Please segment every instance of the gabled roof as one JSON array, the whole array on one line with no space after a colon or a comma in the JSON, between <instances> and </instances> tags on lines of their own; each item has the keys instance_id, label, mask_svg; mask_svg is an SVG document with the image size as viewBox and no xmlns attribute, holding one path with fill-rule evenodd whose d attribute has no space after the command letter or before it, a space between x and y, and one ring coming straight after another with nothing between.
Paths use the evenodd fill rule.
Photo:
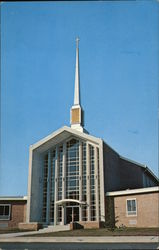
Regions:
<instances>
[{"instance_id":1,"label":"gabled roof","mask_svg":"<svg viewBox=\"0 0 159 250\"><path fill-rule=\"evenodd\" d=\"M41 153L46 151L50 148L53 147L61 142L70 138L73 136L78 137L84 140L88 140L91 142L99 145L99 144L104 142L107 146L108 146L114 151L111 147L100 138L92 136L88 134L71 128L67 126L64 126L59 129L32 145L30 147L31 150L36 150L36 151ZM142 168L143 170L148 172L154 178L159 182L158 178L157 178L149 168L143 164L133 161L120 155L115 151L119 156L122 159L130 162Z\"/></svg>"},{"instance_id":2,"label":"gabled roof","mask_svg":"<svg viewBox=\"0 0 159 250\"><path fill-rule=\"evenodd\" d=\"M35 150L39 152L43 152L48 150L49 148L54 146L60 143L64 140L66 140L73 136L78 137L84 140L88 140L93 143L98 144L102 142L102 139L98 138L82 132L76 130L66 126L65 126L61 128L52 133L36 143L30 146L31 151L32 150Z\"/></svg>"}]
</instances>

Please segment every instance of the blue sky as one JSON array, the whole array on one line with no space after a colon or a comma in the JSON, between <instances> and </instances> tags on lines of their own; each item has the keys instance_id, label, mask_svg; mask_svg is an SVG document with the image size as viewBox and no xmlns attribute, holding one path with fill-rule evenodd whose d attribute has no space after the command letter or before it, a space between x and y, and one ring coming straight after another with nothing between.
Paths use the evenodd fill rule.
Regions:
<instances>
[{"instance_id":1,"label":"blue sky","mask_svg":"<svg viewBox=\"0 0 159 250\"><path fill-rule=\"evenodd\" d=\"M158 135L157 118L158 96L159 40L159 4L155 1L130 1L102 2L11 2L1 4L1 131L1 146L0 195L27 195L29 145L36 142L64 125L69 125L70 111L73 101L75 70L75 37L80 36L80 73L82 105L85 111L85 127L92 135L102 138L121 155L147 165L156 175L158 171Z\"/></svg>"}]
</instances>

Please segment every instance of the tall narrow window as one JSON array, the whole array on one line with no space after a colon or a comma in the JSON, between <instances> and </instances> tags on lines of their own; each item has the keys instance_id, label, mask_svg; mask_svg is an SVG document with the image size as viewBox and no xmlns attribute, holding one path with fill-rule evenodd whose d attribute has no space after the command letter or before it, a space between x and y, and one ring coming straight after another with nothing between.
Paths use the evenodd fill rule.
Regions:
<instances>
[{"instance_id":1,"label":"tall narrow window","mask_svg":"<svg viewBox=\"0 0 159 250\"><path fill-rule=\"evenodd\" d=\"M127 202L127 215L131 216L132 214L133 216L138 214L137 213L136 199L128 199Z\"/></svg>"},{"instance_id":2,"label":"tall narrow window","mask_svg":"<svg viewBox=\"0 0 159 250\"><path fill-rule=\"evenodd\" d=\"M84 142L82 142L82 201L85 202L87 201L87 188L86 173L87 173L86 168L86 143ZM87 221L87 205L82 205L82 219L83 221Z\"/></svg>"},{"instance_id":3,"label":"tall narrow window","mask_svg":"<svg viewBox=\"0 0 159 250\"><path fill-rule=\"evenodd\" d=\"M59 152L58 159L59 157L58 163L59 161L58 170L58 200L61 200L62 198L62 179L63 165L63 146L60 146L59 148Z\"/></svg>"},{"instance_id":4,"label":"tall narrow window","mask_svg":"<svg viewBox=\"0 0 159 250\"><path fill-rule=\"evenodd\" d=\"M78 200L79 198L79 141L74 139L73 139L68 142L67 141L66 166L66 198L70 199L74 199Z\"/></svg>"},{"instance_id":5,"label":"tall narrow window","mask_svg":"<svg viewBox=\"0 0 159 250\"><path fill-rule=\"evenodd\" d=\"M54 200L55 184L55 165L56 157L56 153L55 148L51 153L51 177L50 192L50 222L54 222Z\"/></svg>"},{"instance_id":6,"label":"tall narrow window","mask_svg":"<svg viewBox=\"0 0 159 250\"><path fill-rule=\"evenodd\" d=\"M94 147L91 145L89 145L90 162L90 205L91 217L91 221L95 221L96 219L96 206L95 189L95 162L94 155L95 157L94 151Z\"/></svg>"},{"instance_id":7,"label":"tall narrow window","mask_svg":"<svg viewBox=\"0 0 159 250\"><path fill-rule=\"evenodd\" d=\"M46 220L46 216L47 200L47 189L48 173L48 154L46 154L44 158L44 165L43 180L43 212L42 219L44 223Z\"/></svg>"},{"instance_id":8,"label":"tall narrow window","mask_svg":"<svg viewBox=\"0 0 159 250\"><path fill-rule=\"evenodd\" d=\"M100 213L101 209L100 211L101 204L100 197L100 170L99 157L99 149L97 149L97 154L98 168L98 190L99 204L99 220L101 220L101 211Z\"/></svg>"}]
</instances>

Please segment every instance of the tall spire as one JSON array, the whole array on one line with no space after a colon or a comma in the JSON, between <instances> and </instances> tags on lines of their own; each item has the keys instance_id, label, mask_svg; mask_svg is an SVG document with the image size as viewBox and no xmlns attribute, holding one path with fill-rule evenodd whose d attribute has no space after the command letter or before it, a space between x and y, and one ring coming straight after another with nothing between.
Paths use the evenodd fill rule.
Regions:
<instances>
[{"instance_id":1,"label":"tall spire","mask_svg":"<svg viewBox=\"0 0 159 250\"><path fill-rule=\"evenodd\" d=\"M74 104L71 109L71 116L70 118L71 128L78 130L82 132L84 131L84 127L83 129L84 123L84 114L83 110L81 106L80 99L80 82L79 65L79 39L77 36L76 41L76 60L75 77L75 81L74 98Z\"/></svg>"},{"instance_id":2,"label":"tall spire","mask_svg":"<svg viewBox=\"0 0 159 250\"><path fill-rule=\"evenodd\" d=\"M77 36L76 41L76 62L75 77L75 83L74 98L74 105L80 105L80 80L79 65L79 39Z\"/></svg>"}]
</instances>

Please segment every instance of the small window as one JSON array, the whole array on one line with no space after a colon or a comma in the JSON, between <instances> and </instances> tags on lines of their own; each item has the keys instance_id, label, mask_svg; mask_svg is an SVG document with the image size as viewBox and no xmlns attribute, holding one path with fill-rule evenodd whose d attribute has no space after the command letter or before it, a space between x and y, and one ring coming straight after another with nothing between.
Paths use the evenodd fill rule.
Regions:
<instances>
[{"instance_id":1,"label":"small window","mask_svg":"<svg viewBox=\"0 0 159 250\"><path fill-rule=\"evenodd\" d=\"M133 216L137 215L136 200L137 199L129 199L131 200L127 200L127 215L131 216L132 214Z\"/></svg>"},{"instance_id":2,"label":"small window","mask_svg":"<svg viewBox=\"0 0 159 250\"><path fill-rule=\"evenodd\" d=\"M0 220L9 220L10 218L10 205L6 204L2 204L4 205L0 204Z\"/></svg>"}]
</instances>

